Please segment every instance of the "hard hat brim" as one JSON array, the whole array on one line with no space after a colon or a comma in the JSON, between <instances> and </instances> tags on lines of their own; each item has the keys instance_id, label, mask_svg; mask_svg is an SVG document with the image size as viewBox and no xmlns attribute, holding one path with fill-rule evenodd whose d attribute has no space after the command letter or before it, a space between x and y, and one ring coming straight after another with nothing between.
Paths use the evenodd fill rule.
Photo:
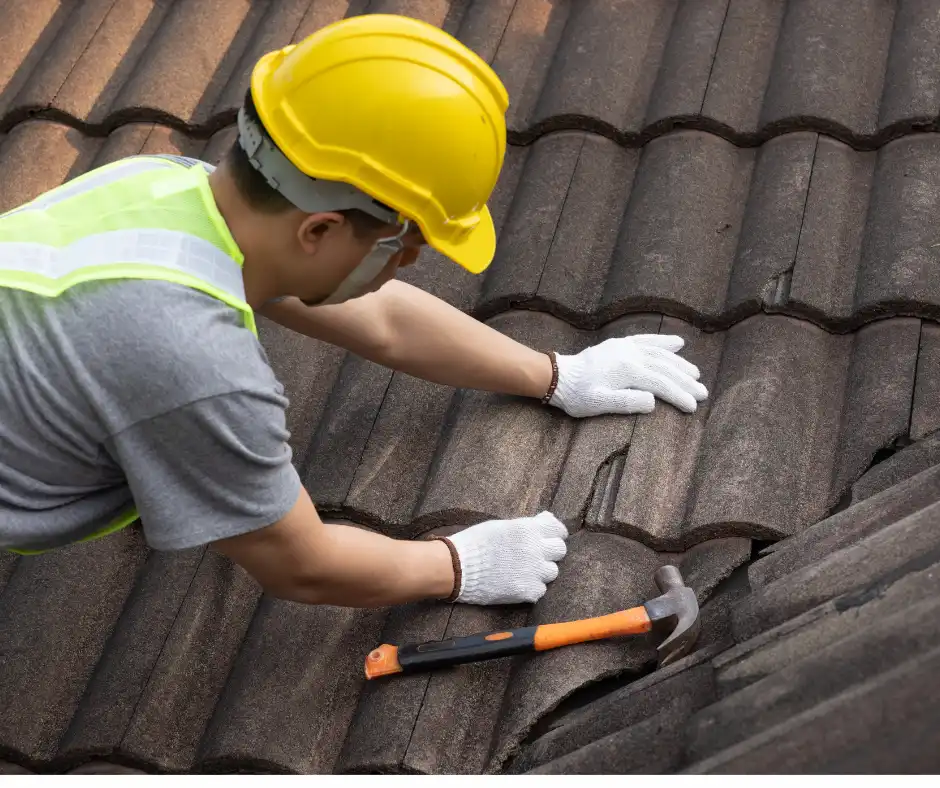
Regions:
<instances>
[{"instance_id":1,"label":"hard hat brim","mask_svg":"<svg viewBox=\"0 0 940 788\"><path fill-rule=\"evenodd\" d=\"M457 243L441 239L427 238L428 244L447 257L473 274L479 274L488 268L492 261L495 254L496 240L496 231L488 206L484 205L480 212L480 220L476 227Z\"/></svg>"}]
</instances>

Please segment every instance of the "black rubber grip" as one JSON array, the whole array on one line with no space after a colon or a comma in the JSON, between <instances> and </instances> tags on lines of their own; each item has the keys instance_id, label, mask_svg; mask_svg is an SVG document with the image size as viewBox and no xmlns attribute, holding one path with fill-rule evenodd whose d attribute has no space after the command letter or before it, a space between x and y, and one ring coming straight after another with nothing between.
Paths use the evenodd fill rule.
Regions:
<instances>
[{"instance_id":1,"label":"black rubber grip","mask_svg":"<svg viewBox=\"0 0 940 788\"><path fill-rule=\"evenodd\" d=\"M533 651L536 626L507 630L498 630L445 640L403 646L398 648L398 661L405 673L414 670L424 670L508 656Z\"/></svg>"}]
</instances>

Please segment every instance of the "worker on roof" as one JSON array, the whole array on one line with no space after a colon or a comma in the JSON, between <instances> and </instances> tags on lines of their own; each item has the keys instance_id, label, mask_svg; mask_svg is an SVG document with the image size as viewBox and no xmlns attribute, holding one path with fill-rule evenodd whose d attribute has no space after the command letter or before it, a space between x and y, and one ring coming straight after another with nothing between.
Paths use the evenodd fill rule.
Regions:
<instances>
[{"instance_id":1,"label":"worker on roof","mask_svg":"<svg viewBox=\"0 0 940 788\"><path fill-rule=\"evenodd\" d=\"M397 540L358 528L322 522L292 463L284 414L288 403L256 336L255 313L395 369L440 383L530 397L575 417L651 412L655 395L689 413L707 396L696 368L675 353L683 346L679 337L649 335L610 339L575 355L546 354L522 345L430 295L392 279L428 244L474 275L486 270L494 255L495 231L487 205L504 161L508 94L493 70L473 52L436 27L401 16L367 14L336 23L258 60L238 120L238 138L218 168L178 156L135 156L93 170L0 217L0 548L27 555L106 536L140 519L148 545L162 551L209 545L243 567L272 595L302 602L365 607L436 598L475 604L533 602L543 595L566 551L567 528L549 513L477 524L443 540Z\"/></svg>"}]
</instances>

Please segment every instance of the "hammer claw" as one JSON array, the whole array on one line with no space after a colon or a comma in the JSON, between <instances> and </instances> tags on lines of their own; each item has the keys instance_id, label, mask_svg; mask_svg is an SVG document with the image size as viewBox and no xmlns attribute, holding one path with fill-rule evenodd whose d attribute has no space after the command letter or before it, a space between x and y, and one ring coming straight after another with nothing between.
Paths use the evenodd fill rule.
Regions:
<instances>
[{"instance_id":1,"label":"hammer claw","mask_svg":"<svg viewBox=\"0 0 940 788\"><path fill-rule=\"evenodd\" d=\"M660 666L671 664L689 653L696 641L700 631L699 608L694 590L685 585L678 569L671 565L664 565L657 570L654 577L656 584L663 593L658 597L644 604L653 625L658 629L671 628L671 632L657 648Z\"/></svg>"}]
</instances>

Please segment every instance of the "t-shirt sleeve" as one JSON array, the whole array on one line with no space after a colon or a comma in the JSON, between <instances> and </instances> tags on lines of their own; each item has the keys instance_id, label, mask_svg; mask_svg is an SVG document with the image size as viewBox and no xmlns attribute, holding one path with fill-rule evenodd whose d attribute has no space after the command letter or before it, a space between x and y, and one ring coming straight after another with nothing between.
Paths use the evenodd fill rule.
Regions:
<instances>
[{"instance_id":1,"label":"t-shirt sleeve","mask_svg":"<svg viewBox=\"0 0 940 788\"><path fill-rule=\"evenodd\" d=\"M182 549L241 534L272 524L287 514L296 502L301 486L289 446L283 398L274 392L242 390L205 398L152 418L137 422L109 438L104 446L124 472L149 545L160 550Z\"/></svg>"}]
</instances>

